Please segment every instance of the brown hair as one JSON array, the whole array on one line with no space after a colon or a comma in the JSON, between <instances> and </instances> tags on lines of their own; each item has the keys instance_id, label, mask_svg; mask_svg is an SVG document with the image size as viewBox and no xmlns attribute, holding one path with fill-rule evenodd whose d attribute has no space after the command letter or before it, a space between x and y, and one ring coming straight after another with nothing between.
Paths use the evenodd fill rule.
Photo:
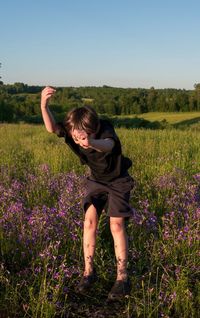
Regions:
<instances>
[{"instance_id":1,"label":"brown hair","mask_svg":"<svg viewBox=\"0 0 200 318\"><path fill-rule=\"evenodd\" d=\"M82 107L74 108L66 114L66 116L64 120L64 126L68 133L72 133L70 132L75 129L79 130L83 130L87 133L89 134L94 133L97 131L99 124L99 118L96 112L92 107L88 106L84 106Z\"/></svg>"}]
</instances>

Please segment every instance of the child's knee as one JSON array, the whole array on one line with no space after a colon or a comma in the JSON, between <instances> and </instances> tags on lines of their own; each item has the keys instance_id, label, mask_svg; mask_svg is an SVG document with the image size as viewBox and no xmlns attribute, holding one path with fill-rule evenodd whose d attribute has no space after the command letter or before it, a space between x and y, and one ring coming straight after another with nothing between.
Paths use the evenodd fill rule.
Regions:
<instances>
[{"instance_id":1,"label":"child's knee","mask_svg":"<svg viewBox=\"0 0 200 318\"><path fill-rule=\"evenodd\" d=\"M92 205L90 205L87 210L85 215L84 226L84 230L89 231L96 231L98 222L98 218L96 208Z\"/></svg>"},{"instance_id":2,"label":"child's knee","mask_svg":"<svg viewBox=\"0 0 200 318\"><path fill-rule=\"evenodd\" d=\"M123 220L119 220L115 219L117 220L110 220L110 229L112 233L112 234L119 233L122 231L124 231L124 222Z\"/></svg>"},{"instance_id":3,"label":"child's knee","mask_svg":"<svg viewBox=\"0 0 200 318\"><path fill-rule=\"evenodd\" d=\"M87 231L96 231L97 227L97 221L96 219L92 219L88 217L86 217L84 221L84 230Z\"/></svg>"}]
</instances>

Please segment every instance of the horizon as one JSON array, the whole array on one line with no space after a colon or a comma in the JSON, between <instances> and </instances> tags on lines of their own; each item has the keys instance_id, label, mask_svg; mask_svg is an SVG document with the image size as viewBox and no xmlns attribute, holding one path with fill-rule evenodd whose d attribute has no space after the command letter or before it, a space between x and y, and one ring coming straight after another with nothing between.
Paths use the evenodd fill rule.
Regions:
<instances>
[{"instance_id":1,"label":"horizon","mask_svg":"<svg viewBox=\"0 0 200 318\"><path fill-rule=\"evenodd\" d=\"M191 89L180 88L168 87L158 88L153 86L147 87L128 87L116 86L112 86L105 84L104 84L100 86L95 85L75 86L70 85L66 86L60 86L50 85L51 87L58 88L96 88L105 88L122 89L141 89L148 90L152 89L159 90L183 90L187 91L194 90L194 85L198 83L194 83L193 88ZM45 85L35 84L31 84L20 82L10 83L6 83L2 81L3 83L3 85L11 85L21 84L29 86L40 87L45 87Z\"/></svg>"}]
</instances>

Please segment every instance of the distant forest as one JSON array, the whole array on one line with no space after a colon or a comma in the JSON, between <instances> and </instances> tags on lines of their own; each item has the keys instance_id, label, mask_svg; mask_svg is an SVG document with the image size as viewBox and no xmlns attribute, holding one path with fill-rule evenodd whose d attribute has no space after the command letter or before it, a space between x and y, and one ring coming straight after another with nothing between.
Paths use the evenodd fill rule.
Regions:
<instances>
[{"instance_id":1,"label":"distant forest","mask_svg":"<svg viewBox=\"0 0 200 318\"><path fill-rule=\"evenodd\" d=\"M176 89L156 89L152 86L150 89L136 88L119 88L107 86L97 87L56 87L57 91L55 96L50 103L50 107L56 116L61 119L68 110L74 107L85 105L90 105L94 107L99 114L112 115L130 115L151 112L175 112L200 111L200 83L194 85L194 90ZM40 110L40 94L43 87L39 86L32 86L22 83L16 83L12 85L6 85L0 81L0 122L17 122L22 121L27 122L38 123L42 122Z\"/></svg>"}]
</instances>

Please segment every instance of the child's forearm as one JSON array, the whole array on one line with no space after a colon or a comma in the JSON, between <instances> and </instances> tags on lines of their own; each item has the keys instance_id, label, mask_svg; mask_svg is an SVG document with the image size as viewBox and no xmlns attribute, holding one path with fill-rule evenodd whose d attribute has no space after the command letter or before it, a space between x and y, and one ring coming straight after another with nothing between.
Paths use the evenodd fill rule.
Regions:
<instances>
[{"instance_id":1,"label":"child's forearm","mask_svg":"<svg viewBox=\"0 0 200 318\"><path fill-rule=\"evenodd\" d=\"M48 107L48 103L50 98L53 96L56 91L54 88L47 86L42 90L41 97L41 109L42 115L44 122L46 128L48 132L55 132L56 130L56 126L54 118Z\"/></svg>"},{"instance_id":2,"label":"child's forearm","mask_svg":"<svg viewBox=\"0 0 200 318\"><path fill-rule=\"evenodd\" d=\"M93 148L98 151L103 152L110 152L114 146L114 140L113 140L109 138L110 139L92 139L90 140L90 144L91 148Z\"/></svg>"},{"instance_id":3,"label":"child's forearm","mask_svg":"<svg viewBox=\"0 0 200 318\"><path fill-rule=\"evenodd\" d=\"M47 104L43 104L41 101L41 110L44 123L46 128L48 132L55 132L56 128L56 126L54 118L52 114L49 109Z\"/></svg>"}]
</instances>

